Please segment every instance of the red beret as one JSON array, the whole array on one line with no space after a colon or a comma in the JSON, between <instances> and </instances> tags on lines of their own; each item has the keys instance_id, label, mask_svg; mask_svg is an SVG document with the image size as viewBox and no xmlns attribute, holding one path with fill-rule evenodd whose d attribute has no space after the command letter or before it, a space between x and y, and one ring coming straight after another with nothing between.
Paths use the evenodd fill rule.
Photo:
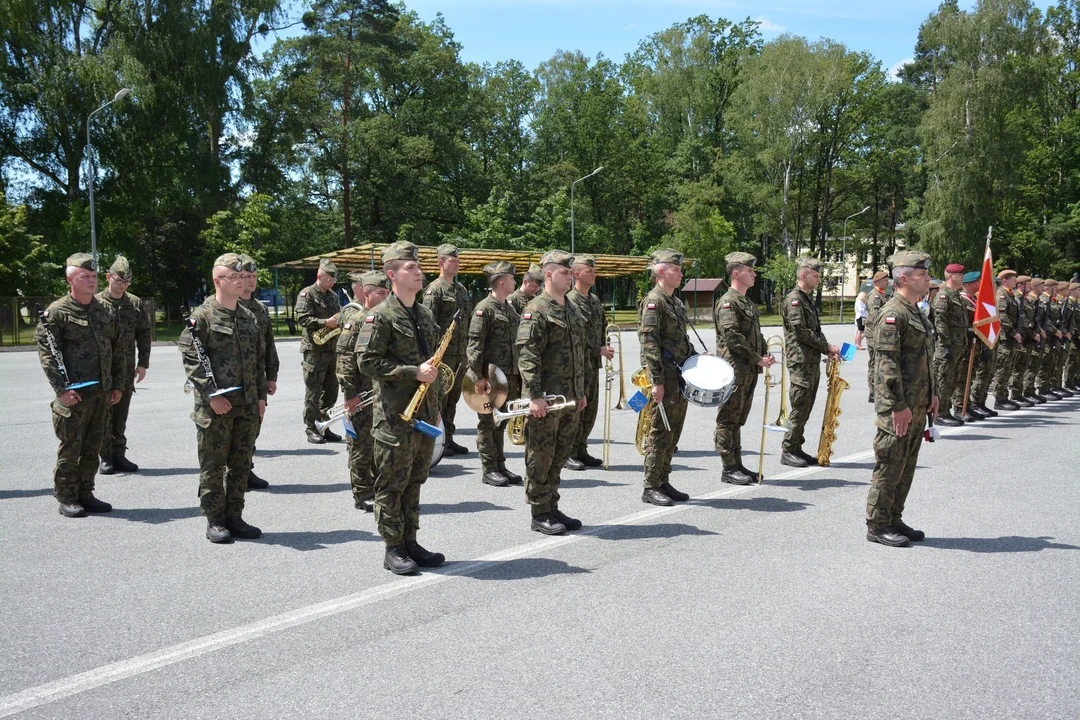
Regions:
<instances>
[{"instance_id":1,"label":"red beret","mask_svg":"<svg viewBox=\"0 0 1080 720\"><path fill-rule=\"evenodd\" d=\"M966 268L962 265L957 263L953 263L945 266L945 273L964 273Z\"/></svg>"}]
</instances>

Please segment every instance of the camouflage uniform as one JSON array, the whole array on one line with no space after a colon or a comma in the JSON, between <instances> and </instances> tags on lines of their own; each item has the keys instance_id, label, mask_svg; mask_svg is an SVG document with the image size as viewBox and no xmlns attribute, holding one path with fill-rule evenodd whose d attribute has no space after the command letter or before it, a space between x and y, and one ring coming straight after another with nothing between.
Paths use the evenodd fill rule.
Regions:
<instances>
[{"instance_id":1,"label":"camouflage uniform","mask_svg":"<svg viewBox=\"0 0 1080 720\"><path fill-rule=\"evenodd\" d=\"M916 305L897 293L882 308L876 328L875 338L878 366L875 404L877 432L874 443L876 461L866 507L866 522L870 531L899 526L916 467L928 409L937 393L931 366L932 349L930 340L932 325ZM930 258L925 253L906 251L895 254L890 260L895 267L929 267ZM901 411L911 409L912 419L905 435L898 438L893 428L892 413Z\"/></svg>"},{"instance_id":2,"label":"camouflage uniform","mask_svg":"<svg viewBox=\"0 0 1080 720\"><path fill-rule=\"evenodd\" d=\"M800 455L805 439L805 426L812 410L819 386L821 373L821 356L829 353L830 345L822 332L818 312L812 297L797 286L784 300L782 310L785 348L789 382L789 419L793 426L783 441L783 451L795 455ZM800 261L800 267L807 267L821 272L821 261L807 258Z\"/></svg>"},{"instance_id":3,"label":"camouflage uniform","mask_svg":"<svg viewBox=\"0 0 1080 720\"><path fill-rule=\"evenodd\" d=\"M280 366L280 362L276 347L273 322L266 306L254 296L247 299L240 298L238 304L252 312L256 319L256 323L263 340L264 354L264 367L267 383L277 382ZM254 272L256 265L254 259L247 255L241 255L241 261ZM252 458L252 467L249 471L249 484L258 478L252 478L254 463ZM262 419L260 418L256 435L256 439L261 433ZM265 487L264 482L255 489ZM253 456L255 451L253 446Z\"/></svg>"},{"instance_id":4,"label":"camouflage uniform","mask_svg":"<svg viewBox=\"0 0 1080 720\"><path fill-rule=\"evenodd\" d=\"M507 400L518 399L521 395L521 381L516 362L514 343L521 318L508 301L499 302L492 293L476 304L468 330L468 338L466 372L473 383L488 378L488 365L493 364L504 372L508 383ZM505 424L496 425L492 414L478 414L477 447L482 463L482 473L506 472L506 460L504 450ZM514 274L514 267L509 263L501 261L486 266L484 270L489 280L503 274ZM500 409L506 411L505 401Z\"/></svg>"},{"instance_id":5,"label":"camouflage uniform","mask_svg":"<svg viewBox=\"0 0 1080 720\"><path fill-rule=\"evenodd\" d=\"M455 376L453 385L446 393L441 410L441 415L445 430L445 442L447 446L453 444L453 438L456 428L454 422L464 376L462 371L468 342L469 317L472 312L472 301L464 285L457 281L447 282L440 277L434 280L424 291L423 304L434 316L439 328L440 336L448 329L457 312L457 321L453 337L443 357L443 363L454 370ZM456 247L450 244L443 244L438 247L438 256L457 256L459 251Z\"/></svg>"},{"instance_id":6,"label":"camouflage uniform","mask_svg":"<svg viewBox=\"0 0 1080 720\"><path fill-rule=\"evenodd\" d=\"M875 333L875 324L881 309L888 299L884 290L874 287L868 294L866 302L867 310L867 316L864 321L864 336L868 353L868 383L870 398L873 399L876 380L875 375L876 366L874 341ZM887 273L881 272L875 274L874 278L887 277Z\"/></svg>"},{"instance_id":7,"label":"camouflage uniform","mask_svg":"<svg viewBox=\"0 0 1080 720\"><path fill-rule=\"evenodd\" d=\"M414 542L419 528L421 486L427 480L435 439L411 427L399 417L406 409L421 383L416 377L417 369L431 358L440 341L441 333L432 312L417 300L409 309L392 293L366 315L356 341L357 362L361 372L371 378L376 400L373 406L373 455L378 474L375 480L375 517L379 532L388 548ZM440 388L437 379L429 388L413 419L435 425L440 411ZM417 259L418 253L415 245L407 242L397 242L384 249L383 262L400 259Z\"/></svg>"},{"instance_id":8,"label":"camouflage uniform","mask_svg":"<svg viewBox=\"0 0 1080 720\"><path fill-rule=\"evenodd\" d=\"M1016 400L1027 395L1026 381L1029 365L1035 352L1036 345L1034 336L1037 331L1034 321L1038 296L1029 292L1021 293L1020 310L1022 345L1011 370L1009 383L1012 399Z\"/></svg>"},{"instance_id":9,"label":"camouflage uniform","mask_svg":"<svg viewBox=\"0 0 1080 720\"><path fill-rule=\"evenodd\" d=\"M687 401L681 391L681 367L688 358L695 354L687 335L688 318L683 303L673 295L669 296L656 284L644 299L639 321L640 358L651 385L664 385L664 407L672 430L668 433L658 410L653 410L645 448L644 471L644 484L646 488L660 489L665 483L670 484L671 461L683 429L687 408ZM652 254L653 261L681 264L684 258L673 250L661 250Z\"/></svg>"},{"instance_id":10,"label":"camouflage uniform","mask_svg":"<svg viewBox=\"0 0 1080 720\"><path fill-rule=\"evenodd\" d=\"M933 362L935 385L939 390L942 404L942 415L949 415L953 392L957 383L958 368L962 365L966 371L967 320L966 309L958 291L944 284L933 302L934 314L934 325L937 336Z\"/></svg>"},{"instance_id":11,"label":"camouflage uniform","mask_svg":"<svg viewBox=\"0 0 1080 720\"><path fill-rule=\"evenodd\" d=\"M1080 301L1075 297L1069 296L1064 314L1069 321L1068 326L1068 331L1073 337L1067 341L1067 351L1064 375L1066 388L1075 390L1080 383L1080 362L1078 362L1078 348L1080 348ZM1069 288L1071 294L1080 288L1080 283L1071 283Z\"/></svg>"},{"instance_id":12,"label":"camouflage uniform","mask_svg":"<svg viewBox=\"0 0 1080 720\"><path fill-rule=\"evenodd\" d=\"M993 391L997 404L1009 400L1009 378L1022 346L1017 344L1013 336L1019 331L1019 307L1015 293L1002 285L996 290L996 300L998 317L1001 323L1000 337L995 349L995 361ZM1016 275L1015 271L1007 270L998 274L999 281L1007 277Z\"/></svg>"},{"instance_id":13,"label":"camouflage uniform","mask_svg":"<svg viewBox=\"0 0 1080 720\"><path fill-rule=\"evenodd\" d=\"M749 415L761 367L758 363L766 352L767 343L761 332L759 314L753 301L733 288L727 290L715 304L713 316L716 333L716 354L731 363L735 374L735 389L728 401L717 410L714 438L715 450L722 455L724 468L736 468L742 465L741 429ZM753 265L757 260L747 253L733 253L750 259L743 264ZM742 259L728 262L742 262Z\"/></svg>"},{"instance_id":14,"label":"camouflage uniform","mask_svg":"<svg viewBox=\"0 0 1080 720\"><path fill-rule=\"evenodd\" d=\"M560 304L545 290L527 305L521 319L515 342L519 356L519 368L524 393L531 399L543 399L547 394L563 395L569 400L578 400L584 396L586 367L585 352L586 321L569 302ZM570 455L579 419L575 408L548 413L544 418L529 417L525 423L526 496L534 517L545 516L558 510L561 471ZM571 256L566 252L553 251L544 257L569 268Z\"/></svg>"},{"instance_id":15,"label":"camouflage uniform","mask_svg":"<svg viewBox=\"0 0 1080 720\"><path fill-rule=\"evenodd\" d=\"M1027 302L1032 306L1033 332L1042 336L1039 341L1032 340L1028 348L1028 361L1024 371L1022 383L1024 396L1033 397L1038 396L1037 387L1037 379L1042 366L1044 354L1049 344L1047 334L1048 321L1047 317L1048 311L1047 302L1050 298L1044 293L1031 293L1027 296Z\"/></svg>"},{"instance_id":16,"label":"camouflage uniform","mask_svg":"<svg viewBox=\"0 0 1080 720\"><path fill-rule=\"evenodd\" d=\"M86 306L78 303L70 293L50 304L35 332L40 363L57 397L52 402L52 420L54 431L60 443L54 473L54 495L61 504L75 503L92 495L98 466L98 453L104 429L104 419L110 392L124 386L123 363L113 363L113 356L121 350L118 325L112 308L95 297ZM66 391L66 385L96 380L100 383L77 390L82 400L69 407L63 405L58 397ZM93 270L97 267L91 256L81 253L68 258L67 265ZM49 345L46 333L50 333L66 368L67 378L62 373Z\"/></svg>"},{"instance_id":17,"label":"camouflage uniform","mask_svg":"<svg viewBox=\"0 0 1080 720\"><path fill-rule=\"evenodd\" d=\"M579 314L586 320L585 349L585 394L588 403L580 414L577 433L572 444L571 457L582 461L588 455L587 448L588 439L594 427L601 402L599 377L603 358L600 353L601 348L607 345L605 331L607 324L607 317L602 304L598 297L590 292L584 295L573 288L566 294L566 300L574 305ZM574 264L587 264L595 268L595 258L587 255L574 256Z\"/></svg>"},{"instance_id":18,"label":"camouflage uniform","mask_svg":"<svg viewBox=\"0 0 1080 720\"><path fill-rule=\"evenodd\" d=\"M972 399L978 369L982 362L983 350L988 349L974 335L973 326L976 309L976 299L963 288L959 293L964 308L966 324L965 335L965 344L961 360L957 364L954 377L952 395L948 398L943 398L942 402L947 403L947 407L952 407L954 417L963 419L965 389L970 392L967 404L970 415L970 409L974 403ZM971 377L972 381L968 388L967 375L969 364L972 371Z\"/></svg>"},{"instance_id":19,"label":"camouflage uniform","mask_svg":"<svg viewBox=\"0 0 1080 720\"><path fill-rule=\"evenodd\" d=\"M195 329L185 328L178 342L187 376L194 387L194 410L190 416L197 426L197 442L200 470L199 495L202 512L211 524L241 517L245 504L244 499L254 446L259 427L259 403L267 398L264 337L255 316L250 310L238 304L235 310L229 310L211 296L191 314ZM209 358L217 389L235 386L240 388L225 395L232 407L227 413L218 416L210 406L210 394L215 390L198 357L192 338L193 331ZM224 264L232 257L239 259L237 255L227 254L217 260Z\"/></svg>"},{"instance_id":20,"label":"camouflage uniform","mask_svg":"<svg viewBox=\"0 0 1080 720\"><path fill-rule=\"evenodd\" d=\"M304 373L305 393L303 419L307 429L316 433L315 421L327 418L327 412L337 403L338 389L335 371L336 353L333 341L320 345L313 343L313 334L324 327L326 320L340 313L340 302L334 290L322 291L314 284L303 289L299 294L295 308L297 323L302 327L301 349L303 358L302 365ZM324 259L320 264L320 269L336 277L337 271L332 262Z\"/></svg>"},{"instance_id":21,"label":"camouflage uniform","mask_svg":"<svg viewBox=\"0 0 1080 720\"><path fill-rule=\"evenodd\" d=\"M117 320L120 343L113 359L124 379L123 384L119 387L123 392L121 399L116 405L106 406L103 435L99 453L102 458L111 458L114 454L123 457L127 448L126 425L134 389L136 367L148 368L151 345L151 323L140 298L126 292L119 298L113 298L107 288L96 295L98 299L111 305ZM126 279L132 275L128 261L120 255L110 268L110 272ZM139 356L136 361L136 348Z\"/></svg>"},{"instance_id":22,"label":"camouflage uniform","mask_svg":"<svg viewBox=\"0 0 1080 720\"><path fill-rule=\"evenodd\" d=\"M1048 290L1041 298L1044 304L1044 310L1046 337L1043 344L1042 358L1036 374L1036 381L1037 393L1046 394L1058 384L1053 379L1058 366L1059 355L1058 348L1061 343L1056 334L1061 330L1061 307L1055 296L1056 290L1056 283L1048 280L1046 284Z\"/></svg>"}]
</instances>

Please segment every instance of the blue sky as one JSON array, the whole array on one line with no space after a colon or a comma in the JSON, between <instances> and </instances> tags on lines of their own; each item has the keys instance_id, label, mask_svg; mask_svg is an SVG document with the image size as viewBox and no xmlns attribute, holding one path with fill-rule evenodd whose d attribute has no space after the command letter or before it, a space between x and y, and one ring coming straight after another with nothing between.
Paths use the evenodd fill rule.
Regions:
<instances>
[{"instance_id":1,"label":"blue sky","mask_svg":"<svg viewBox=\"0 0 1080 720\"><path fill-rule=\"evenodd\" d=\"M480 63L516 59L532 70L559 50L578 50L593 58L599 53L620 62L625 54L634 50L642 38L699 14L739 21L748 17L760 21L765 41L787 31L814 40L824 37L839 41L854 50L866 51L879 60L886 71L911 58L920 24L940 5L937 0L902 0L898 2L871 3L854 0L793 0L776 3L750 3L722 0L406 0L406 6L428 21L441 12L462 48L462 60ZM1050 0L1035 0L1036 6L1046 9ZM961 7L971 7L973 3L961 1Z\"/></svg>"}]
</instances>

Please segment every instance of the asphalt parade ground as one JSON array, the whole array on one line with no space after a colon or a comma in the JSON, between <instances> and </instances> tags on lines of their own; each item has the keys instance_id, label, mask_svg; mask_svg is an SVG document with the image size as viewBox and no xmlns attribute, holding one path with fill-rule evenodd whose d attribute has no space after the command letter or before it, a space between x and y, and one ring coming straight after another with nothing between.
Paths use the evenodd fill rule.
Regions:
<instances>
[{"instance_id":1,"label":"asphalt parade ground","mask_svg":"<svg viewBox=\"0 0 1080 720\"><path fill-rule=\"evenodd\" d=\"M475 445L475 414L460 404L457 439L474 451L441 461L422 490L421 544L448 556L444 567L401 579L382 569L382 546L371 515L352 508L344 444L310 445L304 441L299 345L284 341L278 394L271 398L254 465L272 488L249 493L244 518L264 531L262 539L221 546L209 544L198 508L195 436L179 355L174 347L154 346L149 373L131 402L128 457L143 468L138 474L98 477L96 494L117 508L110 514L70 520L59 516L51 488L57 442L50 419L51 392L34 353L0 353L0 637L0 717L39 718L933 718L1074 719L1080 716L1080 396L959 428L943 428L939 442L923 445L904 520L927 533L926 541L898 550L865 541L864 509L873 463L873 411L867 400L865 351L843 367L847 381L832 468L791 469L779 463L781 435L768 433L762 486L723 485L712 439L715 410L690 406L671 481L693 499L669 509L642 504L642 461L633 444L637 416L631 410L614 411L611 468L563 473L561 510L584 521L582 531L551 539L531 531L522 488L482 485ZM761 382L743 438L745 465L757 468L764 389ZM824 377L804 449L815 452L826 391ZM636 335L623 332L625 382L639 365ZM825 328L832 342L851 341L850 326ZM523 448L512 447L508 466L524 475ZM601 455L602 416L592 434L591 453ZM776 420L780 396L772 391L768 421Z\"/></svg>"}]
</instances>

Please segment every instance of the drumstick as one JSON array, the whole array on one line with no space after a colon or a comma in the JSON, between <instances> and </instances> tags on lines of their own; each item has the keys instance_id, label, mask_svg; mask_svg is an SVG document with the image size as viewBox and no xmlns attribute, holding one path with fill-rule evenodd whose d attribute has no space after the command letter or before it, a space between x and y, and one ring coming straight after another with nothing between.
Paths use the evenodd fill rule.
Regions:
<instances>
[{"instance_id":1,"label":"drumstick","mask_svg":"<svg viewBox=\"0 0 1080 720\"><path fill-rule=\"evenodd\" d=\"M657 402L657 408L659 412L666 431L671 433L671 427L664 406L663 401Z\"/></svg>"}]
</instances>

